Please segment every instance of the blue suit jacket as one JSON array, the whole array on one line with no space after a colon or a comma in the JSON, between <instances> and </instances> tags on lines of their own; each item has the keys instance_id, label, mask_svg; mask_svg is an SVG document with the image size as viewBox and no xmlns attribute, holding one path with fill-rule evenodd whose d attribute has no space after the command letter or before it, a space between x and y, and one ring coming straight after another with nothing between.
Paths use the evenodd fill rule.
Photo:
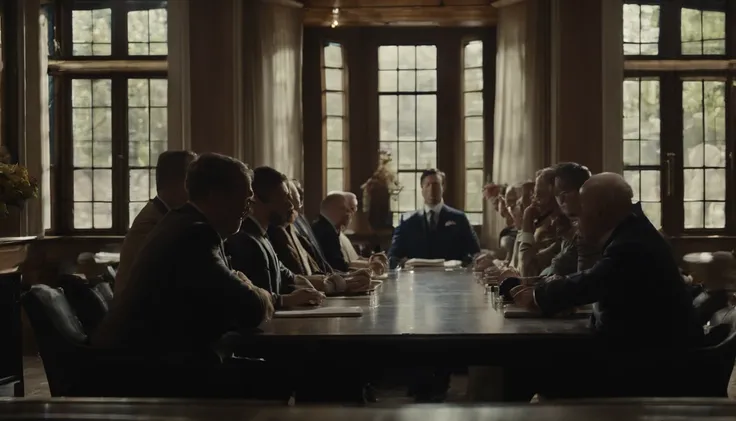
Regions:
<instances>
[{"instance_id":1,"label":"blue suit jacket","mask_svg":"<svg viewBox=\"0 0 736 421\"><path fill-rule=\"evenodd\" d=\"M389 250L389 263L391 268L395 268L402 258L414 258L460 260L466 263L472 260L473 255L481 251L478 239L466 216L462 211L443 205L438 216L437 226L434 232L430 232L424 210L420 210L403 217L399 225L394 232L391 246Z\"/></svg>"}]
</instances>

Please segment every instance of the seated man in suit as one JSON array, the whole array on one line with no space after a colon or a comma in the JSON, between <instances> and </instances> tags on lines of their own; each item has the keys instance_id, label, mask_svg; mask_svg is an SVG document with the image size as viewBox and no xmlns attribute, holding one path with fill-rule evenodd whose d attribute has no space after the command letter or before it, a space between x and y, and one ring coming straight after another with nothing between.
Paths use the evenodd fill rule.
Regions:
<instances>
[{"instance_id":1,"label":"seated man in suit","mask_svg":"<svg viewBox=\"0 0 736 421\"><path fill-rule=\"evenodd\" d=\"M636 390L642 390L657 377L645 372L673 361L661 362L664 356L679 356L683 350L702 345L703 330L695 315L690 296L669 246L643 213L640 204L631 205L632 189L619 174L605 173L592 176L580 190L579 231L586 240L601 245L602 257L592 268L572 275L552 277L535 285L521 285L511 291L516 304L549 315L595 302L593 328L602 345L598 352L586 351L585 361L576 353L574 361L557 361L547 367L530 369L544 371L537 374L546 382L541 387L546 395L556 390L569 396L606 396L624 392L636 395ZM619 391L622 380L628 387Z\"/></svg>"},{"instance_id":2,"label":"seated man in suit","mask_svg":"<svg viewBox=\"0 0 736 421\"><path fill-rule=\"evenodd\" d=\"M321 248L328 263L335 271L345 272L349 272L349 263L346 259L343 253L340 241L340 235L341 231L349 222L350 215L344 193L340 192L335 192L327 195L323 200L320 207L320 216L312 223L312 229L320 247Z\"/></svg>"},{"instance_id":3,"label":"seated man in suit","mask_svg":"<svg viewBox=\"0 0 736 421\"><path fill-rule=\"evenodd\" d=\"M237 232L246 213L249 199L252 194L249 169L241 162L226 156L215 154L202 154L189 167L186 179L189 203L168 212L152 231L132 266L128 285L115 299L109 312L91 338L91 344L98 348L158 356L168 360L180 355L187 364L187 378L193 379L197 367L210 367L209 359L213 343L232 328L253 329L273 315L273 297L266 291L253 285L231 269L223 252L222 240ZM202 396L214 392L204 387L191 394Z\"/></svg>"},{"instance_id":4,"label":"seated man in suit","mask_svg":"<svg viewBox=\"0 0 736 421\"><path fill-rule=\"evenodd\" d=\"M553 257L559 253L561 240L554 223L560 215L559 209L554 194L555 169L549 167L538 171L535 180L533 199L531 204L523 210L521 233L519 237L519 243L517 269L522 277L539 276L542 271L550 265ZM566 224L561 231L570 230L570 224Z\"/></svg>"},{"instance_id":5,"label":"seated man in suit","mask_svg":"<svg viewBox=\"0 0 736 421\"><path fill-rule=\"evenodd\" d=\"M293 181L288 181L289 193L289 198L294 208L290 214L288 220L283 225L271 225L268 229L268 237L279 259L285 267L295 274L298 275L310 276L314 274L320 273L321 269L305 247L309 241L299 233L294 224L299 214L298 210L301 204L301 199L298 191Z\"/></svg>"},{"instance_id":6,"label":"seated man in suit","mask_svg":"<svg viewBox=\"0 0 736 421\"><path fill-rule=\"evenodd\" d=\"M435 169L424 170L421 176L420 181L424 203L423 209L417 211L408 216L403 217L399 225L395 230L389 252L389 263L391 268L395 268L400 265L403 260L414 258L457 260L470 263L474 255L481 251L478 239L466 216L463 212L445 205L442 199L445 179L445 173Z\"/></svg>"},{"instance_id":7,"label":"seated man in suit","mask_svg":"<svg viewBox=\"0 0 736 421\"><path fill-rule=\"evenodd\" d=\"M253 190L254 194L250 215L245 219L239 232L228 239L227 246L233 268L242 272L256 285L274 294L277 298L275 302L276 309L320 304L324 298L323 294L313 288L296 288L295 275L282 264L268 239L267 228L271 225L283 225L293 210L293 206L289 199L286 176L273 168L264 166L254 169Z\"/></svg>"},{"instance_id":8,"label":"seated man in suit","mask_svg":"<svg viewBox=\"0 0 736 421\"><path fill-rule=\"evenodd\" d=\"M137 215L127 233L123 242L120 253L120 260L114 284L114 290L117 295L123 290L127 283L131 267L149 234L169 210L177 208L187 203L187 194L185 186L185 181L188 165L197 156L192 151L166 151L159 156L156 168L156 182L157 196L149 201Z\"/></svg>"},{"instance_id":9,"label":"seated man in suit","mask_svg":"<svg viewBox=\"0 0 736 421\"><path fill-rule=\"evenodd\" d=\"M319 267L321 273L332 273L333 269L327 262L316 238L312 230L311 225L304 214L304 191L299 181L295 179L291 180L295 187L299 196L299 201L297 209L297 214L294 225L299 234L308 240L308 244L304 245L310 255Z\"/></svg>"}]
</instances>

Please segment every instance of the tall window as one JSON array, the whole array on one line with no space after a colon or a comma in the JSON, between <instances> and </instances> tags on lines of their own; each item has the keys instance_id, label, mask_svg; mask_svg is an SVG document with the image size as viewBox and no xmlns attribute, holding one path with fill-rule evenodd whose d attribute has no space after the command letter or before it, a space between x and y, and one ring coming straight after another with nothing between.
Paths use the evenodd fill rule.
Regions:
<instances>
[{"instance_id":1,"label":"tall window","mask_svg":"<svg viewBox=\"0 0 736 421\"><path fill-rule=\"evenodd\" d=\"M660 5L624 4L624 46L626 75L624 83L624 175L635 189L635 200L641 200L645 211L654 224L661 226L669 235L698 234L732 234L736 229L733 204L733 155L736 144L736 126L728 127L729 121L736 122L736 105L729 100L736 94L736 73L728 62L736 57L736 31L726 32L726 21L736 9L732 2L704 0L674 0Z\"/></svg>"},{"instance_id":2,"label":"tall window","mask_svg":"<svg viewBox=\"0 0 736 421\"><path fill-rule=\"evenodd\" d=\"M392 203L392 210L396 227L402 213L415 210L423 203L420 185L420 177L423 170L437 166L437 47L432 45L395 45L378 47L379 122L380 144L382 149L392 152L392 168L398 175L398 180L403 189Z\"/></svg>"},{"instance_id":3,"label":"tall window","mask_svg":"<svg viewBox=\"0 0 736 421\"><path fill-rule=\"evenodd\" d=\"M661 128L660 123L659 88L660 84L657 78L644 79L640 78L627 78L624 82L623 96L624 100L624 115L623 134L624 176L634 190L634 201L641 201L643 209L654 225L660 228L661 224L661 203L660 196L661 174L660 151L660 136Z\"/></svg>"},{"instance_id":4,"label":"tall window","mask_svg":"<svg viewBox=\"0 0 736 421\"><path fill-rule=\"evenodd\" d=\"M463 96L465 155L465 211L471 223L477 225L481 225L483 218L483 204L482 195L478 193L482 190L484 173L484 114L483 91L483 41L471 41L464 46Z\"/></svg>"},{"instance_id":5,"label":"tall window","mask_svg":"<svg viewBox=\"0 0 736 421\"><path fill-rule=\"evenodd\" d=\"M322 55L322 70L323 122L323 133L325 144L326 179L325 184L326 192L346 190L346 159L347 155L346 118L346 97L345 93L346 79L342 45L329 43L323 46Z\"/></svg>"},{"instance_id":6,"label":"tall window","mask_svg":"<svg viewBox=\"0 0 736 421\"><path fill-rule=\"evenodd\" d=\"M131 2L78 0L71 2L60 2L55 9L55 50L49 63L50 72L54 77L57 109L53 126L58 146L52 149L60 156L51 157L57 165L54 171L56 195L53 230L60 232L96 232L123 235L137 214L149 199L155 196L155 166L159 154L166 150L168 144L166 59L167 49L167 21L166 2L150 0ZM71 29L70 37L64 33L65 22L69 22Z\"/></svg>"}]
</instances>

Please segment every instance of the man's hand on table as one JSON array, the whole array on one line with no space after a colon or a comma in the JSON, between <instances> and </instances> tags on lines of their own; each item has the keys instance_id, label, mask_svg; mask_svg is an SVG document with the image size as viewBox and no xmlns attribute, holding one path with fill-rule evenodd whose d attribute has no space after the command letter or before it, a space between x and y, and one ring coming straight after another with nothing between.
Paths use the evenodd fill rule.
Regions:
<instances>
[{"instance_id":1,"label":"man's hand on table","mask_svg":"<svg viewBox=\"0 0 736 421\"><path fill-rule=\"evenodd\" d=\"M515 304L520 307L525 308L532 311L539 311L539 308L536 303L534 297L534 291L535 287L531 286L524 285L520 285L511 289L511 295Z\"/></svg>"},{"instance_id":2,"label":"man's hand on table","mask_svg":"<svg viewBox=\"0 0 736 421\"><path fill-rule=\"evenodd\" d=\"M321 305L325 298L324 294L312 288L298 288L292 293L281 296L282 300L282 305L287 308L305 306L316 306Z\"/></svg>"}]
</instances>

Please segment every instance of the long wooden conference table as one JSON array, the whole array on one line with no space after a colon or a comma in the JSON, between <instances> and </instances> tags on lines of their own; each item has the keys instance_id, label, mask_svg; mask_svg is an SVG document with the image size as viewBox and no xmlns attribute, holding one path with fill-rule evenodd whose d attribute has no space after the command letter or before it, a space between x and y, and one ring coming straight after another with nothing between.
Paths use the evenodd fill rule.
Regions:
<instances>
[{"instance_id":1,"label":"long wooden conference table","mask_svg":"<svg viewBox=\"0 0 736 421\"><path fill-rule=\"evenodd\" d=\"M537 355L542 348L546 353L575 351L583 352L591 337L587 319L506 319L498 306L494 306L492 295L484 293L485 288L474 280L472 273L465 270L418 269L392 272L375 294L367 297L328 298L326 306L359 306L364 310L361 317L301 318L277 318L260 326L260 332L244 334L237 353L254 355L260 353L274 359L284 358L290 361L301 358L312 360L324 358L331 362L343 355L353 361L362 358L374 359L386 357L397 364L435 362L439 359L452 358L455 364L485 364L508 355Z\"/></svg>"},{"instance_id":2,"label":"long wooden conference table","mask_svg":"<svg viewBox=\"0 0 736 421\"><path fill-rule=\"evenodd\" d=\"M0 420L26 420L100 421L104 420L193 421L306 421L314 420L329 421L351 420L356 421L477 421L481 420L496 421L593 421L724 421L736 418L736 403L723 399L690 399L674 400L652 399L637 400L557 403L553 405L542 404L461 406L457 405L413 405L398 407L341 407L301 406L289 407L238 401L192 401L170 400L106 399L62 399L30 400L16 399L0 400Z\"/></svg>"}]
</instances>

